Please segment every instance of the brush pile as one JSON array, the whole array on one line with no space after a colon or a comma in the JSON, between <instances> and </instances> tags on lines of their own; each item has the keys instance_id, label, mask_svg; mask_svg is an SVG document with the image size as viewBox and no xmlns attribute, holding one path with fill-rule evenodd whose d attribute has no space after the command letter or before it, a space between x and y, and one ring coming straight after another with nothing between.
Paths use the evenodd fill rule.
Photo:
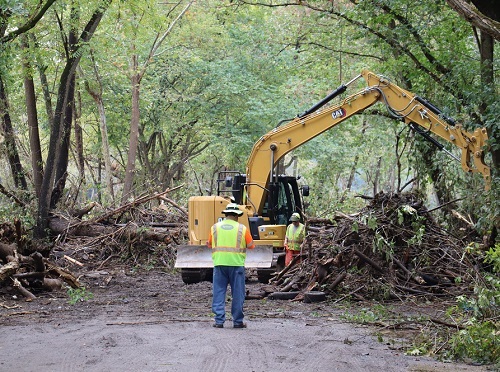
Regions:
<instances>
[{"instance_id":1,"label":"brush pile","mask_svg":"<svg viewBox=\"0 0 500 372\"><path fill-rule=\"evenodd\" d=\"M380 193L373 198L367 207L353 215L338 214L333 220L310 219L307 223L307 236L303 246L302 261L292 267L288 267L270 281L282 291L321 291L341 298L348 297L361 300L376 299L402 299L406 296L425 296L442 297L455 296L469 291L470 284L475 278L476 268L464 252L465 243L449 234L437 225L419 197L415 194L388 194Z\"/></svg>"}]
</instances>

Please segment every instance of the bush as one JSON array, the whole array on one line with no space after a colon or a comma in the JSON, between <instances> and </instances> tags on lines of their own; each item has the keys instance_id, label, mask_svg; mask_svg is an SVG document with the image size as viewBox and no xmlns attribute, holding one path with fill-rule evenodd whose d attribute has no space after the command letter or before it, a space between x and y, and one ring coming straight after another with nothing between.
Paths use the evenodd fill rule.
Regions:
<instances>
[{"instance_id":1,"label":"bush","mask_svg":"<svg viewBox=\"0 0 500 372\"><path fill-rule=\"evenodd\" d=\"M496 244L495 247L491 248L485 253L483 258L488 270L484 274L483 280L475 285L474 292L475 296L471 299L464 296L458 296L458 309L463 313L464 311L473 315L467 322L467 327L453 335L451 339L451 346L450 350L451 356L457 359L469 359L479 363L491 363L496 364L500 363L500 329L497 321L500 311L500 279L498 275L500 272L500 244Z\"/></svg>"}]
</instances>

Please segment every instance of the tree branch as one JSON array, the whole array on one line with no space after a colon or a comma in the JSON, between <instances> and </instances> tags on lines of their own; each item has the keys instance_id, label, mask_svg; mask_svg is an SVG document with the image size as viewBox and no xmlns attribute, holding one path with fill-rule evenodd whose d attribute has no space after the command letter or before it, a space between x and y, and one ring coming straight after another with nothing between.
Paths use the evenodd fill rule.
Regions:
<instances>
[{"instance_id":1,"label":"tree branch","mask_svg":"<svg viewBox=\"0 0 500 372\"><path fill-rule=\"evenodd\" d=\"M6 35L0 38L0 44L13 40L13 39L35 27L38 22L43 16L50 7L56 0L48 0L46 4L42 7L38 13L34 15L31 19L29 19L27 23Z\"/></svg>"},{"instance_id":2,"label":"tree branch","mask_svg":"<svg viewBox=\"0 0 500 372\"><path fill-rule=\"evenodd\" d=\"M0 185L0 192L8 197L13 199L19 206L24 207L26 206L26 203L25 203L18 198L13 194L7 190L5 188L1 183Z\"/></svg>"},{"instance_id":3,"label":"tree branch","mask_svg":"<svg viewBox=\"0 0 500 372\"><path fill-rule=\"evenodd\" d=\"M474 26L480 29L484 32L490 34L495 40L500 41L500 22L494 20L486 16L482 13L476 8L466 1L462 0L447 0L448 5L453 9L463 18ZM494 7L494 2L492 2L491 6Z\"/></svg>"}]
</instances>

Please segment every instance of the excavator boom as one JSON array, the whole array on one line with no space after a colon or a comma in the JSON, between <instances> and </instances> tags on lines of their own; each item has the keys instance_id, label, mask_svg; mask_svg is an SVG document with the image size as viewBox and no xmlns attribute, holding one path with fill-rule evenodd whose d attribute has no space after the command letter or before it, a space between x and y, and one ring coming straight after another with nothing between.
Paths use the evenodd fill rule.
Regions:
<instances>
[{"instance_id":1,"label":"excavator boom","mask_svg":"<svg viewBox=\"0 0 500 372\"><path fill-rule=\"evenodd\" d=\"M247 163L246 173L247 177L246 195L249 202L256 208L255 213L260 215L264 206L266 191L273 178L273 169L281 158L294 149L302 145L315 137L379 102L385 105L392 116L415 128L420 128L419 132L425 136L431 133L457 146L461 151L461 164L464 171L481 173L485 181L485 188L488 189L490 184L490 169L484 162L484 154L483 149L487 140L487 133L485 128L478 128L473 133L469 133L451 119L446 117L434 106L423 99L391 82L387 79L364 69L360 75L347 84L343 85L325 99L311 109L284 125L276 128L264 135L255 143ZM344 92L348 86L361 76L367 84L366 88L342 100L339 104L320 110L321 106L325 104L337 95Z\"/></svg>"}]
</instances>

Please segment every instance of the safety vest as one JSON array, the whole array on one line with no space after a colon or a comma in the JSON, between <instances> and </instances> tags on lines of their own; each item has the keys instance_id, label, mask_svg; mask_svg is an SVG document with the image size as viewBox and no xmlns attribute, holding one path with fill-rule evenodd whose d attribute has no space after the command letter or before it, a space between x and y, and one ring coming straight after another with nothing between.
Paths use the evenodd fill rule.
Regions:
<instances>
[{"instance_id":1,"label":"safety vest","mask_svg":"<svg viewBox=\"0 0 500 372\"><path fill-rule=\"evenodd\" d=\"M246 231L246 227L236 221L228 220L224 220L212 226L212 257L214 266L244 266L246 257L246 242L245 237Z\"/></svg>"},{"instance_id":2,"label":"safety vest","mask_svg":"<svg viewBox=\"0 0 500 372\"><path fill-rule=\"evenodd\" d=\"M300 246L303 241L304 237L304 225L302 224L298 224L300 225L296 227L292 224L291 224L287 226L286 235L287 239L288 247L291 250L296 250L296 251L300 250Z\"/></svg>"}]
</instances>

